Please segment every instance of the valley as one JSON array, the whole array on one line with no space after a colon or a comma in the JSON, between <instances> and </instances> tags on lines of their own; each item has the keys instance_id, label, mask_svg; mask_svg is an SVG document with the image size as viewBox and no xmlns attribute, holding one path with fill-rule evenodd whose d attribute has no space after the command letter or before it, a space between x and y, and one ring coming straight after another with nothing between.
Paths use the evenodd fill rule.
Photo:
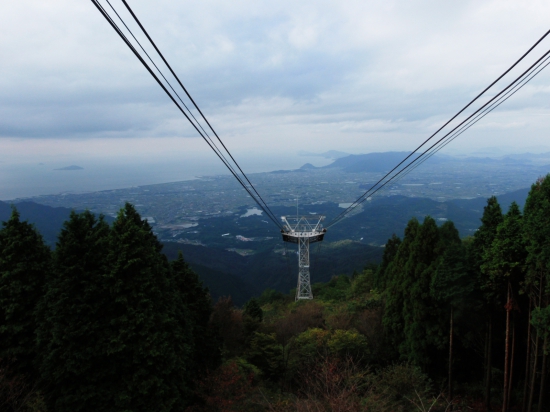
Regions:
<instances>
[{"instance_id":1,"label":"valley","mask_svg":"<svg viewBox=\"0 0 550 412\"><path fill-rule=\"evenodd\" d=\"M149 223L164 245L165 254L174 259L180 250L210 288L214 297L231 294L237 302L243 302L267 288L288 292L296 283L296 261L294 248L282 242L279 230L257 207L233 178L233 176L200 176L194 180L78 194L66 193L16 200L24 218L27 209L48 242L53 246L64 216L68 216L70 209L91 211L112 220L125 202L130 202ZM495 194L505 211L513 200L522 206L532 183L550 170L550 154L496 159L435 156L403 179L390 184L328 231L324 241L311 249L312 282L327 281L333 276L362 270L366 264L379 262L386 242L394 233L401 237L409 218L415 217L421 221L429 214L440 224L448 220L454 221L462 237L472 235L479 226L479 221L487 198ZM299 169L253 174L249 176L276 216L295 215L298 198L298 214L323 214L327 224L388 171L386 165L392 165L406 154L391 152L341 157L328 166L316 168L308 164ZM56 222L46 225L41 212L35 210L39 205L55 212ZM6 220L6 211L0 218Z\"/></svg>"}]
</instances>

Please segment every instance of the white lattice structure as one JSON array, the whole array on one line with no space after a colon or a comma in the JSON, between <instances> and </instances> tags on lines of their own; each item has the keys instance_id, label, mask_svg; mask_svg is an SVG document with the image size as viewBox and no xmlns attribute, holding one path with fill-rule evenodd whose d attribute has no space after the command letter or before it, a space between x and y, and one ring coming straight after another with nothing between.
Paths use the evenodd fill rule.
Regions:
<instances>
[{"instance_id":1,"label":"white lattice structure","mask_svg":"<svg viewBox=\"0 0 550 412\"><path fill-rule=\"evenodd\" d=\"M315 215L307 216L283 216L282 220L284 224L282 231L283 241L298 244L298 261L299 265L298 281L296 293L296 300L313 298L310 281L310 276L309 269L310 265L309 256L309 244L322 241L326 230L322 228L321 222L324 220L325 216Z\"/></svg>"}]
</instances>

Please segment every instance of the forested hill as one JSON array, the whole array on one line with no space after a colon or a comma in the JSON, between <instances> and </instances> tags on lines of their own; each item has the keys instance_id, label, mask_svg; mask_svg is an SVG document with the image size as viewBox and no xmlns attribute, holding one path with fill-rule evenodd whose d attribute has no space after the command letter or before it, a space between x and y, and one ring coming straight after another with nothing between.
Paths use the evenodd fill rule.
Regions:
<instances>
[{"instance_id":1,"label":"forested hill","mask_svg":"<svg viewBox=\"0 0 550 412\"><path fill-rule=\"evenodd\" d=\"M414 216L421 220L428 214L440 223L452 219L462 236L472 235L479 225L486 199L482 198L438 202L430 199L399 196L378 197L372 202L366 203L362 212L345 219L331 230L325 241L311 250L311 271L314 282L326 282L333 276L362 269L366 264L379 262L384 251L381 247L394 232L401 237L408 220ZM210 245L207 240L204 246L180 243L164 242L163 252L171 259L175 259L179 250L183 252L185 258L209 288L214 299L223 296L231 295L237 304L242 304L251 297L258 295L268 287L285 293L296 284L296 260L292 247L287 247L286 253L279 239L273 239L274 247L246 256L226 250L227 246ZM59 207L54 208L26 201L16 204L22 219L34 224L50 247L54 247L63 223L70 216L70 209ZM499 196L499 200L505 209L513 200L523 207L529 189L525 189ZM6 221L11 213L11 205L0 201L0 221ZM338 210L337 205L331 205L332 209L320 212L328 214ZM324 207L329 205L315 205L315 210ZM112 222L113 218L106 217L106 222ZM243 247L235 244L234 248Z\"/></svg>"},{"instance_id":2,"label":"forested hill","mask_svg":"<svg viewBox=\"0 0 550 412\"><path fill-rule=\"evenodd\" d=\"M494 196L486 200L476 234L462 239L452 221L437 222L430 216L408 219L403 235L388 238L380 264L332 277L328 282L312 284L314 300L295 300L293 290L286 294L270 289L238 308L230 298L221 298L214 304L181 254L170 262L161 252L162 247L148 222L127 202L110 225L88 211L71 214L62 229L55 251L47 247L39 233L14 210L0 230L0 403L5 411L84 412L106 410L206 412L332 411L359 412L465 411L546 412L550 401L550 174L533 184L522 211L514 201L504 210ZM270 262L266 260L251 268L260 280Z\"/></svg>"},{"instance_id":3,"label":"forested hill","mask_svg":"<svg viewBox=\"0 0 550 412\"><path fill-rule=\"evenodd\" d=\"M70 216L71 209L60 207L50 207L42 205L30 201L16 202L16 206L20 214L22 219L34 224L43 237L47 244L53 247L63 224ZM7 221L12 213L12 209L11 204L0 201L0 221Z\"/></svg>"}]
</instances>

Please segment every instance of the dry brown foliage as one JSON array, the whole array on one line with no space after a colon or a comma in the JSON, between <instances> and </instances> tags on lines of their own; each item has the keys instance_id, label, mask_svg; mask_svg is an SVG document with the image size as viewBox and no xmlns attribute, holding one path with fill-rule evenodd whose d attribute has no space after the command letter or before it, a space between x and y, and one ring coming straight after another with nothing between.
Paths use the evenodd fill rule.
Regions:
<instances>
[{"instance_id":1,"label":"dry brown foliage","mask_svg":"<svg viewBox=\"0 0 550 412\"><path fill-rule=\"evenodd\" d=\"M322 305L314 301L309 301L298 307L293 311L289 313L284 317L275 321L273 327L279 341L284 345L292 338L311 328L321 328L324 326L323 311Z\"/></svg>"},{"instance_id":2,"label":"dry brown foliage","mask_svg":"<svg viewBox=\"0 0 550 412\"><path fill-rule=\"evenodd\" d=\"M226 356L230 357L238 355L241 352L244 345L244 327L242 311L236 309L230 297L221 297L215 305L214 305L210 321L213 330L215 330L222 341L222 346Z\"/></svg>"}]
</instances>

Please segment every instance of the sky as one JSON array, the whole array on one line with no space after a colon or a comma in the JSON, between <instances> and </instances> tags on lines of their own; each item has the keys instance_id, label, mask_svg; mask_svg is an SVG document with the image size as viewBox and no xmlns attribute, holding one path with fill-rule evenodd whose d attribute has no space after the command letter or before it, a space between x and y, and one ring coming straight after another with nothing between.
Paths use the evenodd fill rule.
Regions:
<instances>
[{"instance_id":1,"label":"sky","mask_svg":"<svg viewBox=\"0 0 550 412\"><path fill-rule=\"evenodd\" d=\"M237 158L295 155L298 151L321 152L332 149L356 154L390 150L411 151L521 56L537 40L549 29L550 1L440 1L430 0L368 1L296 0L290 1L226 0L127 0L223 140ZM89 0L16 0L2 3L0 17L0 163L67 162L84 158L126 162L186 161L214 155L107 23ZM550 67L495 111L446 148L448 155L486 150L516 152L550 151ZM550 37L515 71L516 75L550 48ZM114 7L123 12L121 0L111 0Z\"/></svg>"}]
</instances>

